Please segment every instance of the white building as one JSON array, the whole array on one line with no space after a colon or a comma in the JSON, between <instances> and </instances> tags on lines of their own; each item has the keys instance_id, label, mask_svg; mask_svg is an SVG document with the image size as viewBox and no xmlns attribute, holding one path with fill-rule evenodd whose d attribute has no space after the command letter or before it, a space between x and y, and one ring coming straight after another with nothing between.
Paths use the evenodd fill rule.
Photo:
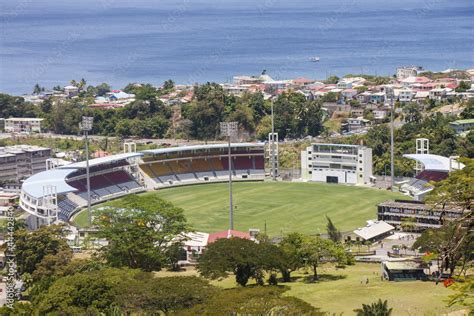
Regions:
<instances>
[{"instance_id":1,"label":"white building","mask_svg":"<svg viewBox=\"0 0 474 316\"><path fill-rule=\"evenodd\" d=\"M41 131L41 122L44 120L41 118L7 118L9 119L5 119L5 132L11 133L30 132L36 132L40 133Z\"/></svg>"},{"instance_id":2,"label":"white building","mask_svg":"<svg viewBox=\"0 0 474 316\"><path fill-rule=\"evenodd\" d=\"M302 178L311 181L331 183L358 184L365 184L370 183L370 178L372 175L372 149L364 146L339 144L313 144L305 149L307 150L301 152L301 169Z\"/></svg>"},{"instance_id":3,"label":"white building","mask_svg":"<svg viewBox=\"0 0 474 316\"><path fill-rule=\"evenodd\" d=\"M447 93L452 91L452 89L446 88L436 88L438 89L433 89L429 91L429 99L432 100L442 100L445 98L446 98Z\"/></svg>"},{"instance_id":4,"label":"white building","mask_svg":"<svg viewBox=\"0 0 474 316\"><path fill-rule=\"evenodd\" d=\"M373 220L368 220L366 226L355 230L353 232L356 241L370 241L374 242L374 241L383 239L392 234L395 229L395 227L383 221Z\"/></svg>"},{"instance_id":5,"label":"white building","mask_svg":"<svg viewBox=\"0 0 474 316\"><path fill-rule=\"evenodd\" d=\"M413 90L406 88L403 89L394 89L394 93L400 102L410 102L414 96Z\"/></svg>"},{"instance_id":6,"label":"white building","mask_svg":"<svg viewBox=\"0 0 474 316\"><path fill-rule=\"evenodd\" d=\"M46 170L46 160L51 157L51 149L36 146L20 145L15 146L0 147L0 182L4 184L9 183L18 183L23 179L25 179L36 173Z\"/></svg>"},{"instance_id":7,"label":"white building","mask_svg":"<svg viewBox=\"0 0 474 316\"><path fill-rule=\"evenodd\" d=\"M79 88L75 86L71 85L69 85L64 87L64 92L67 97L72 97L78 95L79 91Z\"/></svg>"},{"instance_id":8,"label":"white building","mask_svg":"<svg viewBox=\"0 0 474 316\"><path fill-rule=\"evenodd\" d=\"M415 77L419 74L417 73L423 70L423 68L419 66L408 66L406 67L401 67L397 68L396 75L398 81L403 80L409 77Z\"/></svg>"}]
</instances>

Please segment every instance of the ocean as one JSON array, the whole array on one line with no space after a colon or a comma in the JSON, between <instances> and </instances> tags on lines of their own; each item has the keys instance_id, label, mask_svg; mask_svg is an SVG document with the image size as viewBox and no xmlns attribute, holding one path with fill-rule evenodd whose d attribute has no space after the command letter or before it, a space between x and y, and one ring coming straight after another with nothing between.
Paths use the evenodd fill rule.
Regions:
<instances>
[{"instance_id":1,"label":"ocean","mask_svg":"<svg viewBox=\"0 0 474 316\"><path fill-rule=\"evenodd\" d=\"M83 78L90 84L107 82L115 88L120 88L131 82L147 82L158 85L169 78L182 85L210 81L231 82L234 75L258 75L264 70L275 79L303 77L323 79L331 75L359 74L393 75L398 66L419 65L429 70L440 71L450 68L474 68L474 2L470 0L401 0L397 1L377 0L299 0L293 1L263 0L181 0L175 1L129 0L94 0L72 1L40 0L12 0L0 3L0 92L15 94L29 93L36 83L49 88ZM310 62L309 57L320 56L320 62Z\"/></svg>"}]
</instances>

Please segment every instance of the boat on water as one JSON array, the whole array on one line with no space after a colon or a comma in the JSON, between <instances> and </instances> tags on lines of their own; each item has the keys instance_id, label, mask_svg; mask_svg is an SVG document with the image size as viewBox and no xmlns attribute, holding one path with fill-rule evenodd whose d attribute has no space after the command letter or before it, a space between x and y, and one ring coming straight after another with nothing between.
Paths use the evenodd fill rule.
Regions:
<instances>
[{"instance_id":1,"label":"boat on water","mask_svg":"<svg viewBox=\"0 0 474 316\"><path fill-rule=\"evenodd\" d=\"M319 62L320 61L320 57L316 56L312 57L310 59L311 62Z\"/></svg>"}]
</instances>

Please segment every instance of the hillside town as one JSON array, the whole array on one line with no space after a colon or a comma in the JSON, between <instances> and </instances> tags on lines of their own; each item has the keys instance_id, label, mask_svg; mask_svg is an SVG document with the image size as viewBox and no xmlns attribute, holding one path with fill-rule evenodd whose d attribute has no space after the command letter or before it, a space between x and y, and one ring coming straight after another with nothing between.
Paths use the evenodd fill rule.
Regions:
<instances>
[{"instance_id":1,"label":"hillside town","mask_svg":"<svg viewBox=\"0 0 474 316\"><path fill-rule=\"evenodd\" d=\"M321 100L325 115L340 122L340 129L334 132L346 135L365 133L371 125L388 122L391 107L390 100L399 104L416 104L421 111L427 111L434 108L444 114L456 115L460 113L459 102L474 97L474 68L463 71L449 69L439 73L426 72L421 66L397 67L394 77L380 77L363 75L357 76L347 75L342 78L333 76L323 80L300 78L281 80L275 80L264 71L261 75L249 76L234 76L232 83L221 83L224 93L240 97L246 93L262 93L265 100L275 100L279 95L290 92L301 93L308 101ZM92 109L107 110L122 108L136 100L135 94L118 89L112 89L106 84L102 84L103 91L89 91L83 79L80 83L73 81L74 85L67 85L62 88L58 87L52 90L38 89L35 93L21 96L28 102L38 105L50 98L56 102L79 98ZM173 84L173 89L167 93L159 95L158 99L166 106L183 105L188 104L193 99L194 85L185 85ZM8 132L41 132L41 118L0 118L0 128ZM473 122L469 121L452 122L459 134L468 130ZM386 89L392 90L391 100L387 99ZM401 113L404 108L400 106L395 108L395 113ZM140 83L131 86L140 87Z\"/></svg>"}]
</instances>

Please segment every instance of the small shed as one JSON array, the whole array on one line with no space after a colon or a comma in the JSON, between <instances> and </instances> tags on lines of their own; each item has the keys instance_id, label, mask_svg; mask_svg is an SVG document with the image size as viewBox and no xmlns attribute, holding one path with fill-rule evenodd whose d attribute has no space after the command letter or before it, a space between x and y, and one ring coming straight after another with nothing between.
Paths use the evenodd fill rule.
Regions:
<instances>
[{"instance_id":1,"label":"small shed","mask_svg":"<svg viewBox=\"0 0 474 316\"><path fill-rule=\"evenodd\" d=\"M381 263L382 273L383 278L390 281L402 281L425 280L427 277L424 272L424 268L422 262L417 261L410 259L403 259L397 260L384 261Z\"/></svg>"}]
</instances>

